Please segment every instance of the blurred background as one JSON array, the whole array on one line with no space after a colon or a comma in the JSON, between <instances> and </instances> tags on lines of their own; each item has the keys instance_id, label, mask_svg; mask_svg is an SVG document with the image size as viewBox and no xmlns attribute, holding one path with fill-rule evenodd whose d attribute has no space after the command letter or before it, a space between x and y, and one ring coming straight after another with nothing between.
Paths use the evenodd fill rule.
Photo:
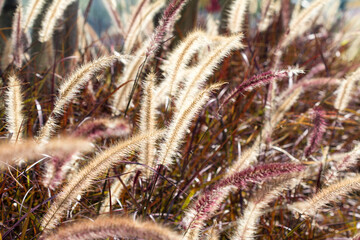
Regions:
<instances>
[{"instance_id":1,"label":"blurred background","mask_svg":"<svg viewBox=\"0 0 360 240\"><path fill-rule=\"evenodd\" d=\"M132 8L137 2L137 0L77 0L78 3L72 5L78 6L82 13L87 13L87 20L99 35L110 28L112 24L111 18L104 4L116 5L117 10L122 17L130 13ZM205 14L210 13L214 14L218 18L220 17L222 9L230 3L230 0L191 0L191 2L196 2L190 6L192 7L197 6L201 12ZM347 10L351 14L360 14L360 0L341 0L341 3L339 7L339 11ZM19 0L0 0L0 11L1 9L1 3L3 8L3 12L2 16L8 16L13 13L16 5ZM260 7L264 1L269 1L267 0L255 0L251 1L250 12L253 14L261 15ZM311 0L301 0L301 6L305 8L310 4ZM0 18L0 22L8 22L5 18ZM29 0L22 0L23 5L26 5ZM296 4L297 0L291 0L291 3Z\"/></svg>"}]
</instances>

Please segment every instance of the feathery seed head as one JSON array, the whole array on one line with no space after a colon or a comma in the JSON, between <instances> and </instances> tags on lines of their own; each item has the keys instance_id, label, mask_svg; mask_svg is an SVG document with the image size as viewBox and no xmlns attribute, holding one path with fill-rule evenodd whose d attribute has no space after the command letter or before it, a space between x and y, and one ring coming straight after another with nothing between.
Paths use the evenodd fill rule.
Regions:
<instances>
[{"instance_id":1,"label":"feathery seed head","mask_svg":"<svg viewBox=\"0 0 360 240\"><path fill-rule=\"evenodd\" d=\"M84 137L91 141L102 138L108 138L115 137L119 138L128 136L131 132L131 127L128 121L124 119L119 118L115 119L102 118L88 121L81 125L74 131L72 135L76 137Z\"/></svg>"},{"instance_id":2,"label":"feathery seed head","mask_svg":"<svg viewBox=\"0 0 360 240\"><path fill-rule=\"evenodd\" d=\"M203 193L187 213L183 221L183 223L187 229L192 228L200 228L206 220L212 216L218 208L222 202L233 189L246 187L250 183L257 183L265 181L272 178L281 176L285 174L300 172L306 168L302 165L289 163L271 163L248 168L242 171L233 174L223 179L208 190Z\"/></svg>"},{"instance_id":3,"label":"feathery seed head","mask_svg":"<svg viewBox=\"0 0 360 240\"><path fill-rule=\"evenodd\" d=\"M352 73L343 80L342 81L337 91L337 96L335 100L334 106L340 113L343 112L350 102L353 89L356 82L360 80L360 68L357 69L357 70Z\"/></svg>"},{"instance_id":4,"label":"feathery seed head","mask_svg":"<svg viewBox=\"0 0 360 240\"><path fill-rule=\"evenodd\" d=\"M254 167L250 167L240 172L235 173L232 175L224 179L218 183L218 187L222 187L230 185L237 186L235 187L240 188L245 187L248 183L253 182L257 183L262 182L270 178L276 177L284 174L288 174L296 172L301 172L306 168L302 165L290 163L271 163L267 164L259 165Z\"/></svg>"},{"instance_id":5,"label":"feathery seed head","mask_svg":"<svg viewBox=\"0 0 360 240\"><path fill-rule=\"evenodd\" d=\"M81 89L91 78L94 74L103 69L112 65L116 61L123 58L128 58L125 56L120 56L117 54L114 55L101 57L80 67L63 82L59 88L59 95L55 103L54 109L49 117L49 118L44 126L40 131L38 139L39 142L47 142L51 137L54 131L56 130L58 118L63 114L65 108L68 104L76 95Z\"/></svg>"},{"instance_id":6,"label":"feathery seed head","mask_svg":"<svg viewBox=\"0 0 360 240\"><path fill-rule=\"evenodd\" d=\"M174 26L175 22L179 16L179 14L182 9L187 2L187 0L171 0L164 12L158 26L155 30L147 49L146 56L149 56L155 54L164 40L164 37L169 33L170 29Z\"/></svg>"},{"instance_id":7,"label":"feathery seed head","mask_svg":"<svg viewBox=\"0 0 360 240\"><path fill-rule=\"evenodd\" d=\"M14 142L22 139L22 124L24 124L24 117L22 112L23 104L21 88L21 83L16 75L10 75L9 80L8 89L6 93L6 98L5 100L7 105L6 110L6 115L7 129L11 135L10 142Z\"/></svg>"},{"instance_id":8,"label":"feathery seed head","mask_svg":"<svg viewBox=\"0 0 360 240\"><path fill-rule=\"evenodd\" d=\"M355 191L360 190L360 176L359 174L354 177L347 179L342 180L323 189L312 197L305 201L299 202L294 203L291 207L291 209L296 211L307 216L315 216L318 210L322 209L328 204L337 200L341 197L345 196Z\"/></svg>"},{"instance_id":9,"label":"feathery seed head","mask_svg":"<svg viewBox=\"0 0 360 240\"><path fill-rule=\"evenodd\" d=\"M193 57L196 52L202 47L208 43L210 43L206 36L204 32L200 30L195 30L188 35L172 52L169 56L167 61L163 64L162 68L165 73L165 78L158 88L157 92L162 96L158 103L159 105L166 96L173 97L174 93L179 91L180 83L185 74L184 73L186 69L188 64Z\"/></svg>"},{"instance_id":10,"label":"feathery seed head","mask_svg":"<svg viewBox=\"0 0 360 240\"><path fill-rule=\"evenodd\" d=\"M12 29L11 38L12 60L14 64L17 68L21 68L23 59L24 57L24 53L25 35L23 29L23 15L22 4L19 4L16 10L13 18Z\"/></svg>"},{"instance_id":11,"label":"feathery seed head","mask_svg":"<svg viewBox=\"0 0 360 240\"><path fill-rule=\"evenodd\" d=\"M304 152L306 157L310 156L312 153L320 143L324 133L325 133L327 124L326 125L325 116L325 111L324 111L319 107L315 107L313 110L313 115L312 119L314 127L310 137L309 138L307 147L306 147Z\"/></svg>"},{"instance_id":12,"label":"feathery seed head","mask_svg":"<svg viewBox=\"0 0 360 240\"><path fill-rule=\"evenodd\" d=\"M35 21L35 20L41 12L46 1L44 0L30 0L27 5L24 19L25 19L23 28L25 33L26 32L27 32L29 28L32 28Z\"/></svg>"},{"instance_id":13,"label":"feathery seed head","mask_svg":"<svg viewBox=\"0 0 360 240\"><path fill-rule=\"evenodd\" d=\"M214 84L202 91L196 93L194 96L197 96L193 99L189 100L184 104L180 110L176 112L169 126L167 131L164 135L165 139L160 150L158 160L159 158L159 163L166 167L170 166L173 162L173 158L181 144L181 141L185 134L187 129L197 112L199 112L202 107L210 97L210 93L220 88L224 84Z\"/></svg>"},{"instance_id":14,"label":"feathery seed head","mask_svg":"<svg viewBox=\"0 0 360 240\"><path fill-rule=\"evenodd\" d=\"M42 221L41 225L45 231L46 231L55 227L62 216L71 203L76 200L77 196L82 194L85 190L89 188L92 182L101 174L107 170L122 157L130 154L140 146L140 144L148 139L156 139L162 131L149 132L138 135L114 145L103 152L98 154L84 167L78 172L78 174L65 185L53 204L47 212Z\"/></svg>"},{"instance_id":15,"label":"feathery seed head","mask_svg":"<svg viewBox=\"0 0 360 240\"><path fill-rule=\"evenodd\" d=\"M227 23L227 26L231 33L236 33L243 32L243 25L245 20L244 17L245 17L247 8L250 0L234 0L230 7L229 15Z\"/></svg>"},{"instance_id":16,"label":"feathery seed head","mask_svg":"<svg viewBox=\"0 0 360 240\"><path fill-rule=\"evenodd\" d=\"M221 105L222 106L229 102L231 98L232 100L236 95L241 94L246 91L249 91L259 86L268 84L269 83L277 79L278 78L288 77L289 74L292 74L297 75L305 72L299 69L290 69L288 70L282 70L274 71L270 70L253 76L249 79L244 81L230 93L228 97L226 97L226 98Z\"/></svg>"},{"instance_id":17,"label":"feathery seed head","mask_svg":"<svg viewBox=\"0 0 360 240\"><path fill-rule=\"evenodd\" d=\"M179 109L181 108L190 96L195 94L197 90L203 86L205 82L213 73L220 62L234 50L243 48L243 45L241 43L243 36L242 34L235 34L225 38L215 49L210 52L209 56L199 63L185 80L183 88L178 97L174 105Z\"/></svg>"},{"instance_id":18,"label":"feathery seed head","mask_svg":"<svg viewBox=\"0 0 360 240\"><path fill-rule=\"evenodd\" d=\"M55 240L58 239L66 240L97 239L102 239L111 237L125 239L141 239L164 240L179 240L182 238L177 233L160 225L150 222L144 222L136 221L130 218L120 217L107 217L99 217L94 220L85 220L76 222L70 225L59 228L57 231L52 232L48 232L42 235L41 239Z\"/></svg>"},{"instance_id":19,"label":"feathery seed head","mask_svg":"<svg viewBox=\"0 0 360 240\"><path fill-rule=\"evenodd\" d=\"M57 21L62 17L67 7L75 1L76 0L54 0L46 11L44 19L42 20L41 29L39 32L39 40L40 42L44 42L49 41L52 36L54 32Z\"/></svg>"}]
</instances>

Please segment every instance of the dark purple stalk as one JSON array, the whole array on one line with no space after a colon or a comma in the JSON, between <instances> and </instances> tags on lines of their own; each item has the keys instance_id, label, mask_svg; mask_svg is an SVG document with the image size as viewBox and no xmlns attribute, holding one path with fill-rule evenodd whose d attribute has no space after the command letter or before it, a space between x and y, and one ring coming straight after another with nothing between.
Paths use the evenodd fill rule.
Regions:
<instances>
[{"instance_id":1,"label":"dark purple stalk","mask_svg":"<svg viewBox=\"0 0 360 240\"><path fill-rule=\"evenodd\" d=\"M325 112L319 107L315 107L313 110L313 117L312 121L314 126L312 132L308 141L307 147L305 149L305 157L306 157L310 156L320 143L322 139L323 135L326 130L326 126L327 126L324 116L325 116Z\"/></svg>"}]
</instances>

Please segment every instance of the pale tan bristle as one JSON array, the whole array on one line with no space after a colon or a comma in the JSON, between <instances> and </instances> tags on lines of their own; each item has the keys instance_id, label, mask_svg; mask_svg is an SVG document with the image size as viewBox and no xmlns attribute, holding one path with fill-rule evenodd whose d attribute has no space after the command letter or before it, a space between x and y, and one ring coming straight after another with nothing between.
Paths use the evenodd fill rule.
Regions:
<instances>
[{"instance_id":1,"label":"pale tan bristle","mask_svg":"<svg viewBox=\"0 0 360 240\"><path fill-rule=\"evenodd\" d=\"M67 105L76 95L80 90L91 78L95 73L104 69L110 66L117 60L125 58L125 56L121 56L113 55L114 56L102 57L90 62L79 68L65 80L59 89L59 95L55 104L54 110L52 112L45 125L41 128L40 133L38 139L39 142L44 142L48 141L56 130L57 126L58 117L62 115L64 110Z\"/></svg>"},{"instance_id":2,"label":"pale tan bristle","mask_svg":"<svg viewBox=\"0 0 360 240\"><path fill-rule=\"evenodd\" d=\"M161 131L146 133L132 137L132 138L114 145L96 156L83 168L78 173L78 174L65 185L43 218L41 225L44 230L53 229L57 225L59 220L70 205L76 199L78 195L82 195L83 192L90 187L92 183L98 176L102 174L123 157L130 154L139 147L141 143L149 139L152 139L157 137Z\"/></svg>"},{"instance_id":3,"label":"pale tan bristle","mask_svg":"<svg viewBox=\"0 0 360 240\"><path fill-rule=\"evenodd\" d=\"M154 73L150 73L146 78L144 86L144 91L142 105L140 111L140 132L153 131L156 129L156 123L155 98L154 85L156 80L156 76ZM153 173L152 169L156 168L155 155L156 148L155 147L155 141L149 140L144 143L141 148L139 157L139 162L146 166L142 170L147 178Z\"/></svg>"},{"instance_id":4,"label":"pale tan bristle","mask_svg":"<svg viewBox=\"0 0 360 240\"><path fill-rule=\"evenodd\" d=\"M175 113L174 118L172 119L167 131L164 134L165 137L164 144L161 145L160 151L158 157L158 163L168 167L174 162L173 158L181 145L181 141L183 138L189 125L196 114L206 102L209 98L211 92L216 90L220 88L223 84L214 84L209 87L195 94L196 97L192 99L188 99L186 103L183 105L181 110Z\"/></svg>"},{"instance_id":5,"label":"pale tan bristle","mask_svg":"<svg viewBox=\"0 0 360 240\"><path fill-rule=\"evenodd\" d=\"M224 38L223 40L215 49L210 52L209 56L196 66L190 75L186 77L183 88L178 97L175 103L176 108L181 109L181 106L184 106L184 102L193 94L192 91L197 91L213 73L216 68L220 62L234 50L237 50L243 48L241 42L243 35L241 34L237 34Z\"/></svg>"},{"instance_id":6,"label":"pale tan bristle","mask_svg":"<svg viewBox=\"0 0 360 240\"><path fill-rule=\"evenodd\" d=\"M30 0L27 5L24 19L25 19L23 28L25 32L30 28L32 28L36 18L37 18L43 8L46 1L44 0Z\"/></svg>"},{"instance_id":7,"label":"pale tan bristle","mask_svg":"<svg viewBox=\"0 0 360 240\"><path fill-rule=\"evenodd\" d=\"M359 81L360 79L360 68L359 68L348 76L343 80L342 81L337 91L337 96L335 100L334 106L340 113L344 112L345 109L348 105L351 99L352 93L355 83Z\"/></svg>"},{"instance_id":8,"label":"pale tan bristle","mask_svg":"<svg viewBox=\"0 0 360 240\"><path fill-rule=\"evenodd\" d=\"M2 159L1 163L0 168L4 168L7 166L19 166L23 162L28 164L35 160L44 156L45 155L51 156L56 155L64 155L72 153L78 151L88 151L92 149L92 145L87 140L76 138L60 137L62 138L51 140L46 144L40 145L35 141L31 139L23 139L22 141L15 144L13 142L5 143L0 143L0 158Z\"/></svg>"},{"instance_id":9,"label":"pale tan bristle","mask_svg":"<svg viewBox=\"0 0 360 240\"><path fill-rule=\"evenodd\" d=\"M292 209L298 212L307 216L315 216L318 211L324 208L328 204L332 202L336 201L340 198L346 196L355 191L360 190L360 176L359 174L354 177L342 180L323 189L312 197L305 201L297 202L291 205L290 209Z\"/></svg>"},{"instance_id":10,"label":"pale tan bristle","mask_svg":"<svg viewBox=\"0 0 360 240\"><path fill-rule=\"evenodd\" d=\"M55 240L60 239L64 240L101 239L112 237L112 238L131 239L168 240L180 240L182 236L171 230L153 222L142 222L138 220L136 221L127 217L119 217L103 216L93 220L85 220L76 222L67 226L62 227L52 233L44 234L41 239Z\"/></svg>"},{"instance_id":11,"label":"pale tan bristle","mask_svg":"<svg viewBox=\"0 0 360 240\"><path fill-rule=\"evenodd\" d=\"M228 20L227 22L227 26L231 33L236 33L243 32L244 30L244 25L246 13L249 3L250 0L234 0L230 7Z\"/></svg>"},{"instance_id":12,"label":"pale tan bristle","mask_svg":"<svg viewBox=\"0 0 360 240\"><path fill-rule=\"evenodd\" d=\"M15 74L9 77L9 82L8 89L6 95L6 101L7 105L6 110L6 114L7 128L11 136L10 141L15 142L22 139L23 135L23 131L22 126L24 123L24 116L22 112L23 110L23 102L21 88L21 83Z\"/></svg>"},{"instance_id":13,"label":"pale tan bristle","mask_svg":"<svg viewBox=\"0 0 360 240\"><path fill-rule=\"evenodd\" d=\"M66 9L69 5L75 1L76 0L54 0L46 11L44 19L43 19L41 24L41 28L39 32L39 40L40 42L44 42L49 41L53 34L58 20L62 17Z\"/></svg>"},{"instance_id":14,"label":"pale tan bristle","mask_svg":"<svg viewBox=\"0 0 360 240\"><path fill-rule=\"evenodd\" d=\"M204 32L203 31L195 30L188 35L177 47L177 48L173 50L169 56L167 61L163 63L162 68L164 71L165 78L157 89L157 94L158 98L157 105L159 105L164 102L165 97L174 97L175 93L180 91L180 85L181 81L185 74L184 73L188 64L193 57L196 52L208 41Z\"/></svg>"}]
</instances>

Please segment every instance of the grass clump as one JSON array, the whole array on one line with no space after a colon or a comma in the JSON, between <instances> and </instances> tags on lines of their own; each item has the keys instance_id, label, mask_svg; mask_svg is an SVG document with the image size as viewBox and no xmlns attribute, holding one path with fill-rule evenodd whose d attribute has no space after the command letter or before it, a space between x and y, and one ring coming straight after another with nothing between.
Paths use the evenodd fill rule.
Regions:
<instances>
[{"instance_id":1,"label":"grass clump","mask_svg":"<svg viewBox=\"0 0 360 240\"><path fill-rule=\"evenodd\" d=\"M85 11L78 11L78 0L29 1L25 7L0 0L0 18L13 11L10 25L0 29L1 71L0 177L1 239L235 239L316 239L356 237L357 216L355 210L360 206L358 173L359 139L358 87L360 59L360 44L357 25L358 16L351 13L351 3L343 7L338 1L316 0L307 6L287 1L263 1L259 6L257 1L235 0L227 4L216 0L193 7L194 3L183 0L159 1L140 0L130 8L117 7L116 1L101 1L111 18L112 26L104 31L95 31L89 20L94 1L88 1Z\"/></svg>"}]
</instances>

